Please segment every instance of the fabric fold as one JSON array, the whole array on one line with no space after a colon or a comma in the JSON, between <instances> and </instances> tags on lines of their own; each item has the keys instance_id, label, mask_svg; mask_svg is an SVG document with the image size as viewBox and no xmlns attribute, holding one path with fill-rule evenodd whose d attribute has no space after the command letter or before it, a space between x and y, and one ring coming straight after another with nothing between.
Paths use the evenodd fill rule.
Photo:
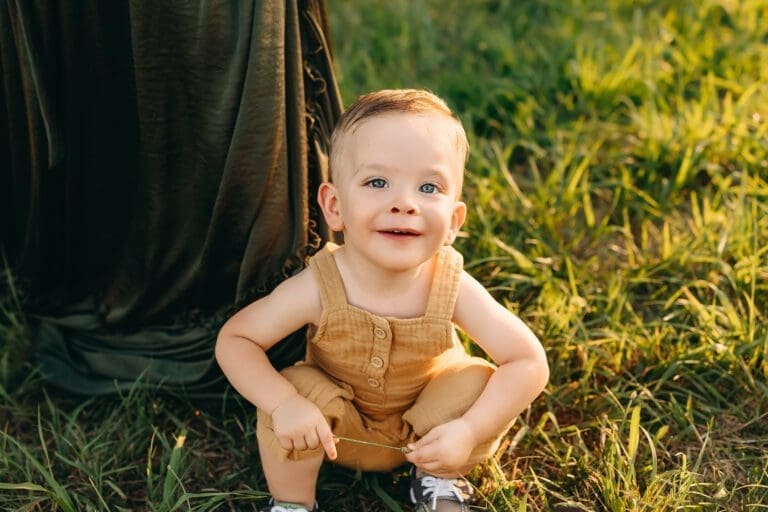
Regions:
<instances>
[{"instance_id":1,"label":"fabric fold","mask_svg":"<svg viewBox=\"0 0 768 512\"><path fill-rule=\"evenodd\" d=\"M84 394L105 393L133 386L137 378L201 391L221 378L212 356L217 329L235 310L273 289L281 280L299 270L329 236L315 205L314 190L326 178L329 135L342 109L333 71L324 3L314 0L290 0L286 2L189 2L166 4L135 0L114 8L96 0L54 3L34 0L0 4L0 68L3 74L0 101L0 188L2 243L24 295L26 311L36 327L35 339L43 371L52 383ZM303 355L303 346L283 346L270 353L278 367L289 364Z\"/></svg>"}]
</instances>

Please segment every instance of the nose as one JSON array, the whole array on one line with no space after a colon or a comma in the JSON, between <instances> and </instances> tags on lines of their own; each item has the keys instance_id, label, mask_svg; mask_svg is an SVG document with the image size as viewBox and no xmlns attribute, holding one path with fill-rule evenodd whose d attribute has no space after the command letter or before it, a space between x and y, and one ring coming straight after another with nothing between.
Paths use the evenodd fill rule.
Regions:
<instances>
[{"instance_id":1,"label":"nose","mask_svg":"<svg viewBox=\"0 0 768 512\"><path fill-rule=\"evenodd\" d=\"M391 213L400 213L402 212L408 214L414 214L416 213L416 209L415 207L405 208L395 205L394 204L391 208Z\"/></svg>"},{"instance_id":2,"label":"nose","mask_svg":"<svg viewBox=\"0 0 768 512\"><path fill-rule=\"evenodd\" d=\"M394 214L402 213L410 215L414 215L418 213L418 205L410 196L406 195L401 195L395 199L390 208L390 212Z\"/></svg>"}]
</instances>

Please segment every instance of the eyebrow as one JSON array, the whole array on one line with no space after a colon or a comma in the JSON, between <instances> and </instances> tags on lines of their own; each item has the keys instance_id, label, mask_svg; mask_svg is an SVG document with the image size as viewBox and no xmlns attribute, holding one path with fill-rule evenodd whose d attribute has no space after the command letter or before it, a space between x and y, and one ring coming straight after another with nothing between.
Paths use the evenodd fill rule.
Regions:
<instances>
[{"instance_id":1,"label":"eyebrow","mask_svg":"<svg viewBox=\"0 0 768 512\"><path fill-rule=\"evenodd\" d=\"M374 171L378 170L385 171L390 169L390 167L384 164L374 163L369 164L365 163L358 166L354 171L353 176L357 174L362 171L369 170L374 170Z\"/></svg>"},{"instance_id":2,"label":"eyebrow","mask_svg":"<svg viewBox=\"0 0 768 512\"><path fill-rule=\"evenodd\" d=\"M352 177L357 176L360 172L369 171L378 171L385 172L390 170L393 168L385 164L373 162L369 164L365 163L358 166L353 172ZM440 168L429 168L425 170L425 176L428 178L435 177L450 180L450 173Z\"/></svg>"}]
</instances>

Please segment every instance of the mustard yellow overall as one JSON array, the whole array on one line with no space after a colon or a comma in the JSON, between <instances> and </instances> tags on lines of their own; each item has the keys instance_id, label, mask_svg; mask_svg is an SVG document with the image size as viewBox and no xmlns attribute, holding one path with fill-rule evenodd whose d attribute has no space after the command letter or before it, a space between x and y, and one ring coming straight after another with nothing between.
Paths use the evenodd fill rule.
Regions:
<instances>
[{"instance_id":1,"label":"mustard yellow overall","mask_svg":"<svg viewBox=\"0 0 768 512\"><path fill-rule=\"evenodd\" d=\"M478 399L495 367L484 359L469 356L461 344L451 320L463 265L463 257L451 247L444 247L439 253L425 316L415 318L382 317L348 304L343 284L332 253L339 247L330 243L310 259L310 267L318 280L323 311L318 326L309 336L306 359L282 371L282 375L292 382L300 393L318 406L326 417L335 435L392 445L401 446L424 435L434 427L461 416ZM338 458L334 462L344 466L365 471L388 471L406 462L403 454L396 451L350 443L341 441L337 446ZM295 460L318 453L322 449L299 452L283 450L274 434L270 415L258 410L257 437L267 446L271 446L287 458ZM472 451L470 463L482 462L494 453L508 428L481 444Z\"/></svg>"}]
</instances>

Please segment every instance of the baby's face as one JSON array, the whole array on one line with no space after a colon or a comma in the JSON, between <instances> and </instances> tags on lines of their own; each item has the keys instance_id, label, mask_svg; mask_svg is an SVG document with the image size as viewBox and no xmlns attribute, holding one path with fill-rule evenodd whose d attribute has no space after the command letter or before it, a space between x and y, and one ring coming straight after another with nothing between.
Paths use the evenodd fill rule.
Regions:
<instances>
[{"instance_id":1,"label":"baby's face","mask_svg":"<svg viewBox=\"0 0 768 512\"><path fill-rule=\"evenodd\" d=\"M464 156L458 149L456 123L451 118L438 114L419 114L390 113L366 119L344 138L334 174L339 223L330 227L344 230L344 246L391 270L402 270L414 267L428 260L444 245L452 243L465 217L466 206L458 200L462 181Z\"/></svg>"}]
</instances>

